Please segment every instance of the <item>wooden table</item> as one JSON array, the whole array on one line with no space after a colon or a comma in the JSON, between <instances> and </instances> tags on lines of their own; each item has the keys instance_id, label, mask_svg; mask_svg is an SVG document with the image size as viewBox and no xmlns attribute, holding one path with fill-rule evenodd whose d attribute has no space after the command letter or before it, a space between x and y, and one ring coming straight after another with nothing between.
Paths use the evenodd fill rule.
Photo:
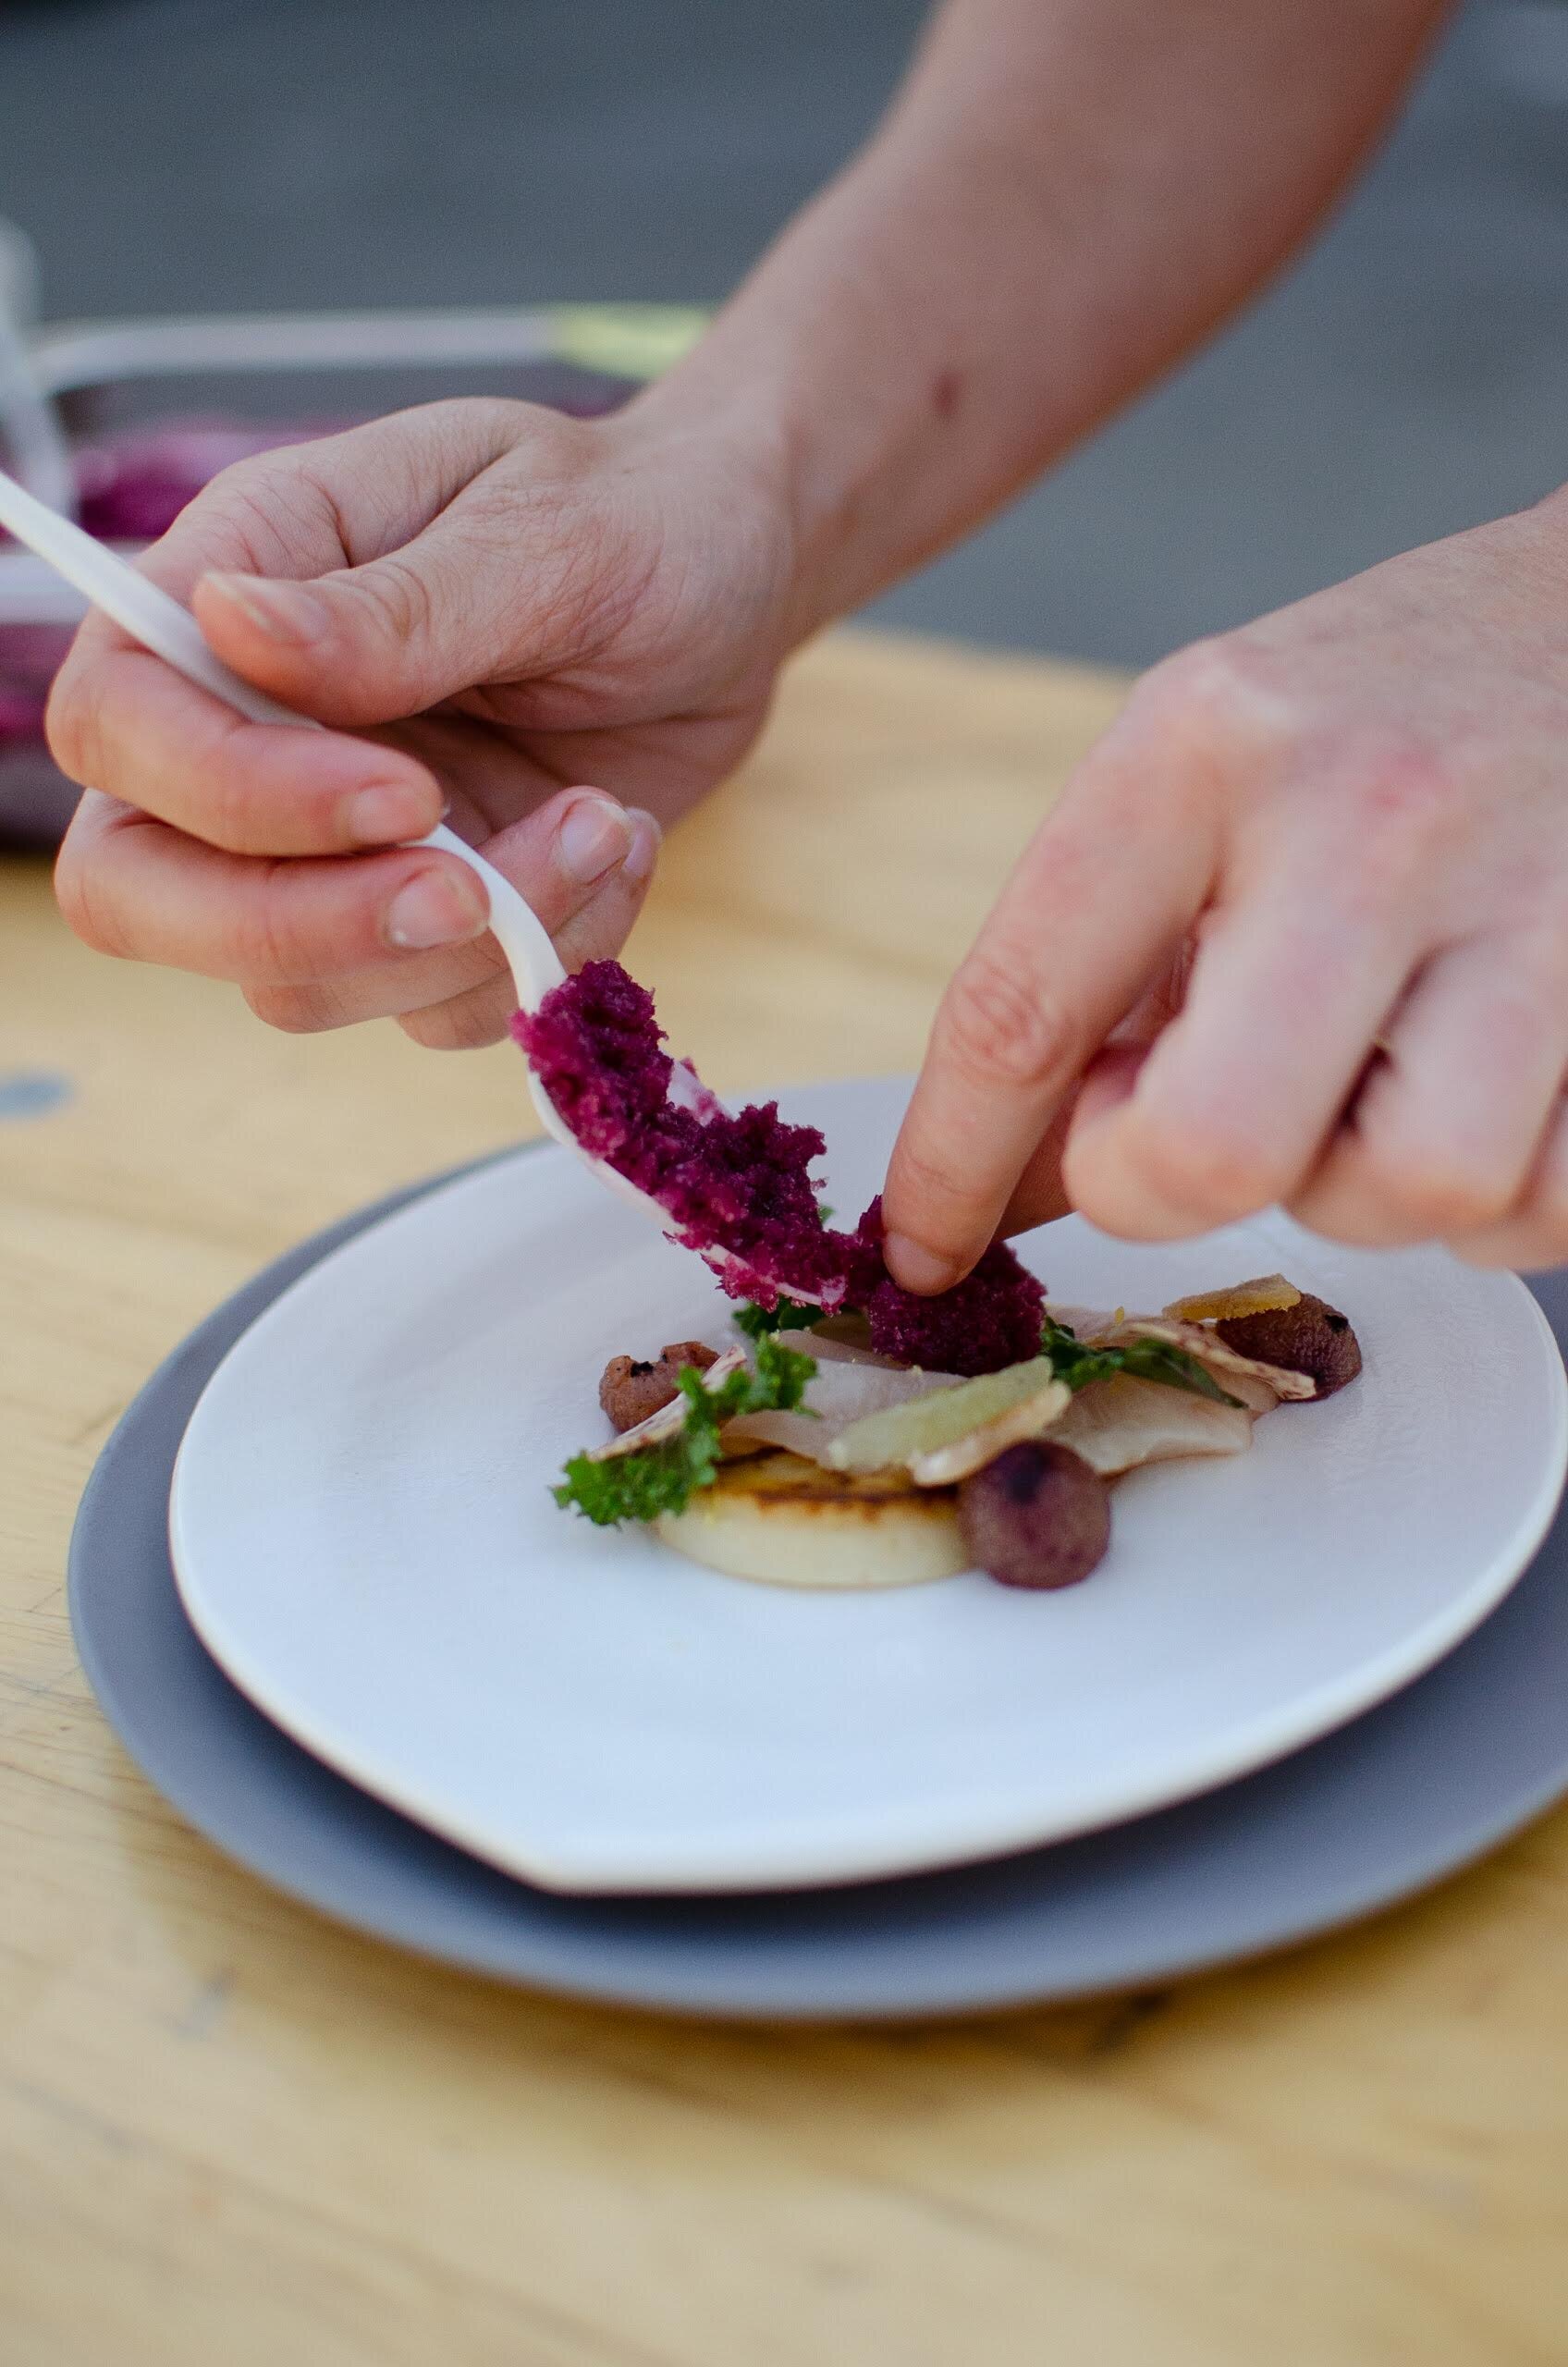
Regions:
<instances>
[{"instance_id":1,"label":"wooden table","mask_svg":"<svg viewBox=\"0 0 1568 2367\"><path fill-rule=\"evenodd\" d=\"M175 1340L268 1257L361 1200L509 1139L526 1114L513 1056L418 1053L390 1028L312 1040L266 1034L225 988L93 959L55 921L43 865L0 864L0 1073L59 1072L73 1098L0 1133L0 2361L4 2366L310 2367L1343 2367L1567 2360L1568 1812L1558 1812L1465 1877L1350 1934L1164 1993L943 2028L809 2032L689 2026L503 1991L349 1935L267 1890L189 1833L116 1747L74 1662L61 1581L67 1530L87 1471L128 1400ZM674 1032L721 1087L913 1063L938 987L1047 795L1114 708L1118 684L1083 670L847 635L806 656L748 773L677 840L634 952Z\"/></svg>"}]
</instances>

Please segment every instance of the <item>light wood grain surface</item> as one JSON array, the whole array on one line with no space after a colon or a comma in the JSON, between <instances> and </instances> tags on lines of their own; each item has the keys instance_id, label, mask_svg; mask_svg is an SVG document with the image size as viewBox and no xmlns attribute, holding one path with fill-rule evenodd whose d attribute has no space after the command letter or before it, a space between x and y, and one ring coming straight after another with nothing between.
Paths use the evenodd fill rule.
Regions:
<instances>
[{"instance_id":1,"label":"light wood grain surface","mask_svg":"<svg viewBox=\"0 0 1568 2367\"><path fill-rule=\"evenodd\" d=\"M74 1662L61 1572L76 1498L117 1415L176 1339L268 1257L372 1195L508 1140L529 1122L513 1056L418 1053L392 1030L304 1040L264 1033L227 988L94 960L55 920L43 865L0 865L0 1073L59 1072L69 1104L0 1126L0 2352L3 2367L1393 2367L1568 2361L1568 1813L1549 1818L1476 1870L1351 1934L1165 1993L945 2028L817 2032L701 2028L517 1993L445 1972L341 1932L271 1893L191 1835L116 1748ZM912 1064L943 977L1053 787L1113 710L1119 686L1085 671L846 635L802 660L747 775L678 837L633 953L677 1038L722 1088Z\"/></svg>"}]
</instances>

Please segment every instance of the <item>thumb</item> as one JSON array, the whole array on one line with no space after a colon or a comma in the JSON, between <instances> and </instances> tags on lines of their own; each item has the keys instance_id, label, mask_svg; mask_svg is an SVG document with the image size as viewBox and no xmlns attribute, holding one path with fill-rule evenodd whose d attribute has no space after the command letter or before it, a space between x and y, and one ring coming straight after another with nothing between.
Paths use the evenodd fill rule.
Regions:
<instances>
[{"instance_id":1,"label":"thumb","mask_svg":"<svg viewBox=\"0 0 1568 2367\"><path fill-rule=\"evenodd\" d=\"M249 680L299 710L332 726L369 726L404 719L476 685L543 669L546 619L558 606L550 566L486 533L474 532L464 521L460 500L399 550L303 582L229 572L207 573L193 590L193 611L214 652Z\"/></svg>"}]
</instances>

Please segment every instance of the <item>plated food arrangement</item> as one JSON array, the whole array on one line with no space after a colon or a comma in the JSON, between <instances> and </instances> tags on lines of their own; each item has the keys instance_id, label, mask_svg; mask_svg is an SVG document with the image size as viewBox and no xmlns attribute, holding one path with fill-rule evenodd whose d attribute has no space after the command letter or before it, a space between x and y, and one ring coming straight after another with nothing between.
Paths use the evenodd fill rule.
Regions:
<instances>
[{"instance_id":1,"label":"plated food arrangement","mask_svg":"<svg viewBox=\"0 0 1568 2367\"><path fill-rule=\"evenodd\" d=\"M1275 1275L1142 1316L1045 1307L1038 1355L971 1379L902 1363L871 1348L863 1318L826 1318L792 1329L789 1346L774 1327L816 1310L744 1306L736 1318L749 1343L720 1351L695 1340L665 1345L656 1359L613 1358L600 1382L600 1402L616 1435L569 1462L556 1499L602 1525L641 1520L678 1551L737 1576L817 1588L904 1585L980 1568L1008 1586L1048 1589L1074 1584L1096 1569L1110 1543L1110 1482L1147 1462L1234 1454L1250 1446L1255 1421L1278 1406L1329 1396L1359 1374L1360 1350L1346 1317Z\"/></svg>"},{"instance_id":2,"label":"plated food arrangement","mask_svg":"<svg viewBox=\"0 0 1568 2367\"><path fill-rule=\"evenodd\" d=\"M614 963L593 963L514 1023L514 1033L582 1145L659 1203L678 1241L705 1258L738 1307L726 1345L684 1339L650 1356L617 1355L604 1371L598 1396L614 1435L569 1461L556 1500L603 1527L642 1522L679 1552L740 1577L815 1588L889 1587L978 1569L1012 1587L1053 1590L1088 1576L1110 1539L1109 1482L1141 1464L1243 1453L1265 1413L1333 1393L1360 1374L1361 1352L1348 1317L1277 1274L1185 1297L1152 1315L1060 1307L1001 1243L951 1292L923 1299L900 1288L883 1265L879 1203L874 1199L852 1232L834 1231L809 1172L826 1145L815 1129L785 1124L774 1103L727 1112L684 1065L679 1100L650 997Z\"/></svg>"},{"instance_id":3,"label":"plated food arrangement","mask_svg":"<svg viewBox=\"0 0 1568 2367\"><path fill-rule=\"evenodd\" d=\"M897 1582L821 1590L827 1548L812 1544L815 1585L747 1582L696 1560L661 1527L668 1502L609 1527L553 1501L566 1470L648 1415L698 1348L741 1357L717 1384L770 1360L698 1263L560 1150L528 1148L457 1179L372 1224L296 1282L232 1344L185 1425L167 1523L183 1602L209 1652L271 1719L355 1783L528 1880L572 1891L750 1890L877 1877L1059 1839L1223 1783L1326 1732L1428 1667L1499 1600L1537 1544L1561 1483L1565 1437L1562 1360L1522 1286L1428 1253L1390 1257L1336 1248L1272 1216L1199 1244L1123 1246L1070 1218L1021 1247L1051 1282L1050 1314L1088 1345L1082 1308L1165 1309L1234 1277L1276 1272L1355 1319L1367 1374L1326 1401L1290 1398L1252 1417L1168 1384L1151 1388L1170 1424L1216 1417L1253 1443L1204 1465L1159 1460L1110 1481L1111 1550L1086 1582L1043 1591L966 1572L914 1585L907 1545L889 1554ZM843 1211L862 1209L878 1188L908 1097L893 1077L799 1088L779 1098L780 1115L827 1135L826 1196ZM788 1496L854 1477L762 1440L684 1495L691 1533L734 1490ZM764 1336L817 1367L794 1414L852 1384L844 1310ZM949 1540L963 1479L921 1489L908 1469L855 1484ZM636 1451L592 1466L606 1487L646 1465ZM678 1453L689 1476L707 1432L683 1423ZM895 1372L892 1388L931 1396L930 1381ZM614 1422L594 1401L609 1364Z\"/></svg>"}]
</instances>

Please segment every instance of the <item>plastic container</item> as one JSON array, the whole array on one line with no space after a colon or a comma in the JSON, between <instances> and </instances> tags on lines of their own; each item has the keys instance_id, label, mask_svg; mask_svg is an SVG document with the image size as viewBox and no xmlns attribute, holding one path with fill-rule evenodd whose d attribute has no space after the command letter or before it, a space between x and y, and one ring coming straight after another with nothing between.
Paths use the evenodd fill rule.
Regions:
<instances>
[{"instance_id":1,"label":"plastic container","mask_svg":"<svg viewBox=\"0 0 1568 2367\"><path fill-rule=\"evenodd\" d=\"M529 309L179 318L44 324L36 319L36 274L26 239L0 222L0 442L7 467L44 500L74 511L89 531L132 551L162 533L193 493L233 460L410 405L455 395L496 394L540 402L582 417L606 413L685 350L701 329L704 315L683 308L593 305ZM58 841L78 794L49 761L41 729L48 686L82 610L79 599L0 533L0 844L43 849Z\"/></svg>"}]
</instances>

